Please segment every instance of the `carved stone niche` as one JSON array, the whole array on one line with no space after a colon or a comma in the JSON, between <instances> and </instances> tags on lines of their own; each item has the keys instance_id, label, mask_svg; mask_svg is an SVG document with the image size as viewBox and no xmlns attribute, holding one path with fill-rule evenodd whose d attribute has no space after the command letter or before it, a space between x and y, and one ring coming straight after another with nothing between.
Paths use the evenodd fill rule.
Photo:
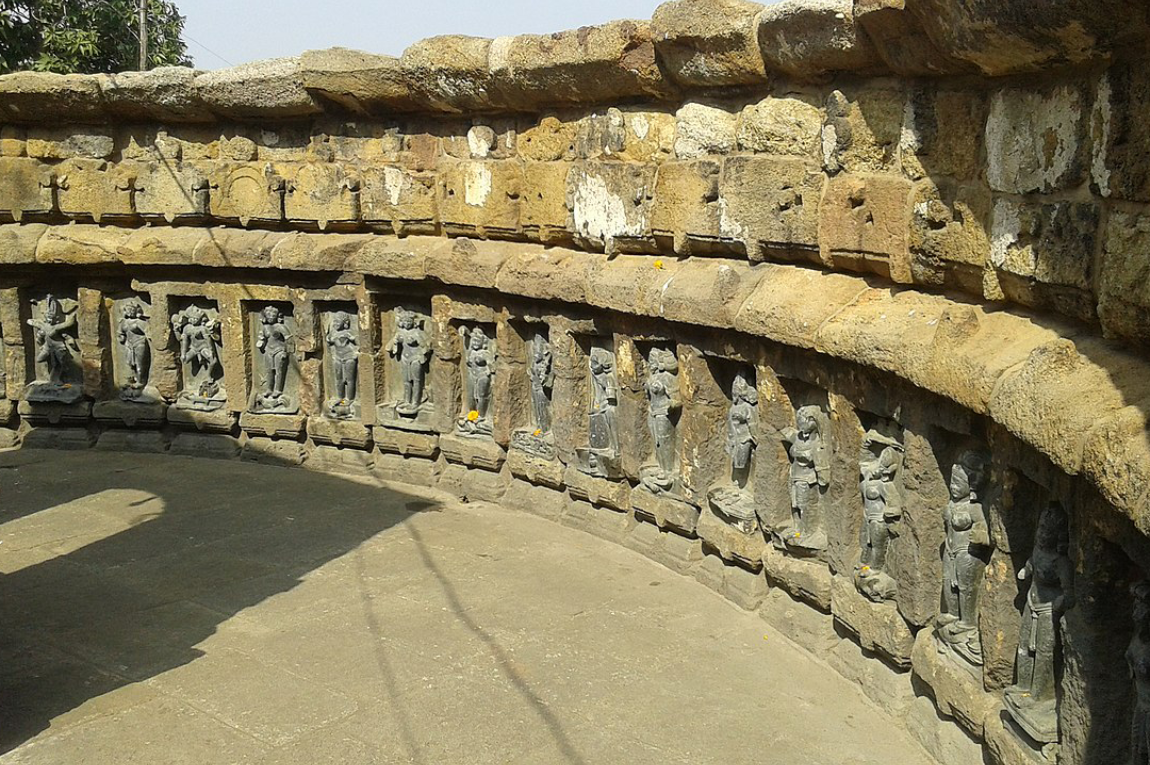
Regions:
<instances>
[{"instance_id":1,"label":"carved stone niche","mask_svg":"<svg viewBox=\"0 0 1150 765\"><path fill-rule=\"evenodd\" d=\"M149 296L141 294L110 297L106 302L110 322L112 357L112 381L118 396L124 402L135 404L151 404L161 401L161 397L152 380L152 361L154 354L154 342L152 330L152 309Z\"/></svg>"},{"instance_id":2,"label":"carved stone niche","mask_svg":"<svg viewBox=\"0 0 1150 765\"><path fill-rule=\"evenodd\" d=\"M526 406L505 407L517 420L512 431L508 459L511 471L516 475L536 484L559 488L563 485L563 466L558 457L554 428L553 400L555 385L555 357L549 325L541 320L523 319L509 325L518 339L523 361L522 379L512 383L511 395L526 395Z\"/></svg>"},{"instance_id":3,"label":"carved stone niche","mask_svg":"<svg viewBox=\"0 0 1150 765\"><path fill-rule=\"evenodd\" d=\"M206 298L173 298L171 322L179 369L180 391L173 405L174 409L198 412L214 412L223 408L227 401L222 360L222 336L220 330L220 314L217 302Z\"/></svg>"},{"instance_id":4,"label":"carved stone niche","mask_svg":"<svg viewBox=\"0 0 1150 765\"><path fill-rule=\"evenodd\" d=\"M786 498L778 518L771 519L770 530L775 547L797 557L823 558L828 545L828 535L826 519L828 492L831 482L833 442L828 395L825 391L795 380L780 379L789 401L793 419L775 433L787 456Z\"/></svg>"},{"instance_id":5,"label":"carved stone niche","mask_svg":"<svg viewBox=\"0 0 1150 765\"><path fill-rule=\"evenodd\" d=\"M431 375L433 356L434 326L429 305L413 302L393 302L388 299L380 303L380 343L377 359L382 365L382 380L378 382L376 419L380 426L401 430L428 433L437 433L436 403L432 394Z\"/></svg>"},{"instance_id":6,"label":"carved stone niche","mask_svg":"<svg viewBox=\"0 0 1150 765\"><path fill-rule=\"evenodd\" d=\"M462 406L455 421L454 433L462 436L482 438L491 438L493 434L494 401L496 372L499 360L496 344L496 328L494 324L475 322L462 322L453 325L461 340L460 374L462 397Z\"/></svg>"},{"instance_id":7,"label":"carved stone niche","mask_svg":"<svg viewBox=\"0 0 1150 765\"><path fill-rule=\"evenodd\" d=\"M360 363L362 345L357 305L352 302L340 303L324 303L320 305L320 340L323 351L322 380L323 397L322 416L332 420L359 420L361 416Z\"/></svg>"},{"instance_id":8,"label":"carved stone niche","mask_svg":"<svg viewBox=\"0 0 1150 765\"><path fill-rule=\"evenodd\" d=\"M248 334L250 350L249 376L251 391L247 410L254 414L279 414L290 415L298 413L300 408L300 372L297 351L298 327L291 304L286 302L254 302L244 302L248 319Z\"/></svg>"},{"instance_id":9,"label":"carved stone niche","mask_svg":"<svg viewBox=\"0 0 1150 765\"><path fill-rule=\"evenodd\" d=\"M897 595L897 583L887 570L888 557L892 545L898 542L903 505L902 472L905 452L902 428L893 420L871 416L864 417L860 414L865 430L860 450L858 482L863 509L860 539L860 556L854 572L855 586L862 595L877 603L894 601Z\"/></svg>"},{"instance_id":10,"label":"carved stone niche","mask_svg":"<svg viewBox=\"0 0 1150 765\"><path fill-rule=\"evenodd\" d=\"M613 338L605 336L578 336L577 340L587 360L587 410L588 440L585 446L576 447L576 469L581 473L596 478L619 479L621 475L618 423L619 385L616 373L616 357Z\"/></svg>"},{"instance_id":11,"label":"carved stone niche","mask_svg":"<svg viewBox=\"0 0 1150 765\"><path fill-rule=\"evenodd\" d=\"M68 405L75 404L83 398L83 377L77 323L79 306L74 292L66 293L43 292L36 295L29 301L28 316L25 320L26 330L26 346L31 351L27 358L29 382L24 389L22 398L29 403Z\"/></svg>"}]
</instances>

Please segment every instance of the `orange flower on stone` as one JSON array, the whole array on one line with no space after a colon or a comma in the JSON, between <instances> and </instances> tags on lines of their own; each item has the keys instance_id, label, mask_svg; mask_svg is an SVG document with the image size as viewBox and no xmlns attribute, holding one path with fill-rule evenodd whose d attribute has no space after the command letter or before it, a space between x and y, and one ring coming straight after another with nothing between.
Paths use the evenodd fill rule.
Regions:
<instances>
[{"instance_id":1,"label":"orange flower on stone","mask_svg":"<svg viewBox=\"0 0 1150 765\"><path fill-rule=\"evenodd\" d=\"M480 414L475 410L471 410L467 416L467 421L474 422L478 421Z\"/></svg>"}]
</instances>

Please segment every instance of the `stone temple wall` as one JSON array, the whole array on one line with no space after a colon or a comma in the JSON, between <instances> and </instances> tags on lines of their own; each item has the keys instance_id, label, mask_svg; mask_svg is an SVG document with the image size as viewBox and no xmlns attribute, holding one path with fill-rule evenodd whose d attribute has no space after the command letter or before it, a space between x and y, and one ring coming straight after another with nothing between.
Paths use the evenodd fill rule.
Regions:
<instances>
[{"instance_id":1,"label":"stone temple wall","mask_svg":"<svg viewBox=\"0 0 1150 765\"><path fill-rule=\"evenodd\" d=\"M767 8L740 0L674 0L643 20L543 36L427 39L395 58L337 49L206 74L180 68L112 76L0 76L0 423L3 443L248 458L423 484L536 512L624 543L709 584L821 656L902 718L938 760L948 763L1147 763L1130 726L1150 726L1150 670L1148 485L1150 364L1150 67L1145 63L1146 9L1129 3L919 0L790 0Z\"/></svg>"}]
</instances>

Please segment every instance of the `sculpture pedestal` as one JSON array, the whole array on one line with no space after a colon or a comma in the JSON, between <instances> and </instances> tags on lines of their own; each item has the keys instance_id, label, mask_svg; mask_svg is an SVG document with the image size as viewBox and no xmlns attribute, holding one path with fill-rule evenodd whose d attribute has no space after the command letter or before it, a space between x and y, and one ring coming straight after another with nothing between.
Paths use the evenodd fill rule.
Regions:
<instances>
[{"instance_id":1,"label":"sculpture pedestal","mask_svg":"<svg viewBox=\"0 0 1150 765\"><path fill-rule=\"evenodd\" d=\"M488 437L446 434L439 437L439 447L445 458L450 462L471 467L475 467L490 471L499 471L506 458L506 452L503 448Z\"/></svg>"},{"instance_id":2,"label":"sculpture pedestal","mask_svg":"<svg viewBox=\"0 0 1150 765\"><path fill-rule=\"evenodd\" d=\"M630 498L631 488L626 482L610 481L604 478L591 476L570 466L565 472L564 479L572 498L585 501L596 506L605 506L624 513L631 508Z\"/></svg>"},{"instance_id":3,"label":"sculpture pedestal","mask_svg":"<svg viewBox=\"0 0 1150 765\"><path fill-rule=\"evenodd\" d=\"M160 401L127 401L118 399L96 402L93 407L93 416L98 420L115 423L122 424L128 427L159 427L166 419L167 405Z\"/></svg>"},{"instance_id":4,"label":"sculpture pedestal","mask_svg":"<svg viewBox=\"0 0 1150 765\"><path fill-rule=\"evenodd\" d=\"M436 426L436 413L434 405L430 402L425 402L413 413L408 413L401 411L402 405L395 402L391 402L378 405L376 410L377 424L395 429L429 433L439 432Z\"/></svg>"},{"instance_id":5,"label":"sculpture pedestal","mask_svg":"<svg viewBox=\"0 0 1150 765\"><path fill-rule=\"evenodd\" d=\"M351 447L363 449L371 442L370 429L360 422L355 420L348 421L312 416L307 419L307 433L316 443L333 445L339 447Z\"/></svg>"},{"instance_id":6,"label":"sculpture pedestal","mask_svg":"<svg viewBox=\"0 0 1150 765\"><path fill-rule=\"evenodd\" d=\"M700 515L699 508L682 500L663 494L656 494L642 487L631 490L631 504L637 517L651 521L662 529L669 529L687 536L694 536Z\"/></svg>"},{"instance_id":7,"label":"sculpture pedestal","mask_svg":"<svg viewBox=\"0 0 1150 765\"><path fill-rule=\"evenodd\" d=\"M31 383L25 387L22 396L23 400L31 402L40 403L72 404L78 402L84 395L82 385L67 383L60 384L41 381Z\"/></svg>"},{"instance_id":8,"label":"sculpture pedestal","mask_svg":"<svg viewBox=\"0 0 1150 765\"><path fill-rule=\"evenodd\" d=\"M716 551L721 558L755 572L761 570L763 551L766 543L761 533L757 530L747 533L716 514L713 508L705 508L700 514L696 531L706 546Z\"/></svg>"},{"instance_id":9,"label":"sculpture pedestal","mask_svg":"<svg viewBox=\"0 0 1150 765\"><path fill-rule=\"evenodd\" d=\"M46 422L51 424L86 423L91 411L91 402L82 400L70 403L54 402L20 401L17 406L17 410L20 416L34 422Z\"/></svg>"}]
</instances>

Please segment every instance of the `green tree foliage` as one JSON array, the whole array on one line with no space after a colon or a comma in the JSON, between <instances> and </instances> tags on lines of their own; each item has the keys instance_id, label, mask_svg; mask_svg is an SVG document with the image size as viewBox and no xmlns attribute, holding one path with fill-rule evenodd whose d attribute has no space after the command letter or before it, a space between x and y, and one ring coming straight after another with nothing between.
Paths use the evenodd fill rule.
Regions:
<instances>
[{"instance_id":1,"label":"green tree foliage","mask_svg":"<svg viewBox=\"0 0 1150 765\"><path fill-rule=\"evenodd\" d=\"M138 0L0 0L0 73L29 69L61 73L112 73L138 69L139 44L138 33ZM148 66L190 65L182 37L184 20L171 0L148 0Z\"/></svg>"}]
</instances>

